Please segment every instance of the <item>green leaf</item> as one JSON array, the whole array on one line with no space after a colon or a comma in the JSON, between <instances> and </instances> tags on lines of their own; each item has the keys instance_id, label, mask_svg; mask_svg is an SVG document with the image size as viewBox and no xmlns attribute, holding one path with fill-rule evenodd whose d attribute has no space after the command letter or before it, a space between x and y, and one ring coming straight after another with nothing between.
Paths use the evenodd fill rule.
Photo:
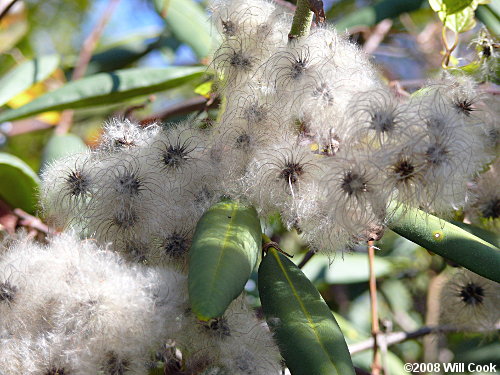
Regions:
<instances>
[{"instance_id":1,"label":"green leaf","mask_svg":"<svg viewBox=\"0 0 500 375\"><path fill-rule=\"evenodd\" d=\"M452 225L453 224L470 233L484 240L497 247L500 247L500 234L494 233L479 227L468 224L461 222L456 221L452 221Z\"/></svg>"},{"instance_id":2,"label":"green leaf","mask_svg":"<svg viewBox=\"0 0 500 375\"><path fill-rule=\"evenodd\" d=\"M32 85L45 79L58 67L59 61L59 57L56 55L49 55L24 62L15 68L0 79L0 107L14 97L32 86Z\"/></svg>"},{"instance_id":3,"label":"green leaf","mask_svg":"<svg viewBox=\"0 0 500 375\"><path fill-rule=\"evenodd\" d=\"M254 208L234 201L226 200L212 206L202 217L198 222L190 251L189 272L189 294L192 310L201 321L222 316L229 304L240 295L255 266L261 246L261 232L260 221Z\"/></svg>"},{"instance_id":4,"label":"green leaf","mask_svg":"<svg viewBox=\"0 0 500 375\"><path fill-rule=\"evenodd\" d=\"M83 152L87 150L87 147L81 138L74 134L65 134L59 135L55 134L50 138L45 147L43 152L41 169L55 161L64 157L77 153Z\"/></svg>"},{"instance_id":5,"label":"green leaf","mask_svg":"<svg viewBox=\"0 0 500 375\"><path fill-rule=\"evenodd\" d=\"M455 32L460 33L467 31L471 29L475 26L476 22L474 16L474 9L469 7L462 10L461 12L450 15L447 16L443 21L446 27Z\"/></svg>"},{"instance_id":6,"label":"green leaf","mask_svg":"<svg viewBox=\"0 0 500 375\"><path fill-rule=\"evenodd\" d=\"M329 284L348 284L352 283L365 282L369 280L368 259L366 254L352 253L348 253L336 258L333 262L326 256L321 254L317 254L306 264L302 270L310 280L317 281L323 281ZM383 258L375 257L374 268L376 277L381 277L389 274L392 270L392 266L390 262Z\"/></svg>"},{"instance_id":7,"label":"green leaf","mask_svg":"<svg viewBox=\"0 0 500 375\"><path fill-rule=\"evenodd\" d=\"M344 337L330 310L317 290L297 266L283 255L271 248L261 263L259 270L258 286L262 305L268 324L275 333L281 353L285 360L292 375L350 375L354 375L354 369Z\"/></svg>"},{"instance_id":8,"label":"green leaf","mask_svg":"<svg viewBox=\"0 0 500 375\"><path fill-rule=\"evenodd\" d=\"M500 283L500 249L492 244L444 220L414 208L399 206L389 224L389 228L400 235L439 255L452 261L482 276Z\"/></svg>"},{"instance_id":9,"label":"green leaf","mask_svg":"<svg viewBox=\"0 0 500 375\"><path fill-rule=\"evenodd\" d=\"M202 67L170 67L166 68L140 68L121 70L109 73L101 73L68 83L62 87L44 95L19 108L0 114L0 122L32 116L36 114L48 111L80 108L119 103L130 98L149 94L179 86L203 75L206 69Z\"/></svg>"},{"instance_id":10,"label":"green leaf","mask_svg":"<svg viewBox=\"0 0 500 375\"><path fill-rule=\"evenodd\" d=\"M475 26L475 22L474 13L479 4L484 4L489 2L489 0L429 0L431 7L438 15L446 27L455 32L460 33L470 30Z\"/></svg>"},{"instance_id":11,"label":"green leaf","mask_svg":"<svg viewBox=\"0 0 500 375\"><path fill-rule=\"evenodd\" d=\"M211 28L208 17L201 6L196 2L192 0L154 0L155 7L160 14L167 22L168 26L176 38L191 47L200 59L208 56L211 50L212 44L212 38L210 34Z\"/></svg>"},{"instance_id":12,"label":"green leaf","mask_svg":"<svg viewBox=\"0 0 500 375\"><path fill-rule=\"evenodd\" d=\"M15 208L20 208L32 214L35 210L37 202L36 197L36 192L39 185L39 178L31 168L19 158L10 154L4 153L0 153L0 197L11 206Z\"/></svg>"},{"instance_id":13,"label":"green leaf","mask_svg":"<svg viewBox=\"0 0 500 375\"><path fill-rule=\"evenodd\" d=\"M342 31L359 25L372 26L387 18L397 18L400 14L412 12L421 8L425 1L423 0L383 0L376 3L372 6L366 6L353 12L338 20L335 24L337 30ZM336 5L326 14L329 20L336 15Z\"/></svg>"}]
</instances>

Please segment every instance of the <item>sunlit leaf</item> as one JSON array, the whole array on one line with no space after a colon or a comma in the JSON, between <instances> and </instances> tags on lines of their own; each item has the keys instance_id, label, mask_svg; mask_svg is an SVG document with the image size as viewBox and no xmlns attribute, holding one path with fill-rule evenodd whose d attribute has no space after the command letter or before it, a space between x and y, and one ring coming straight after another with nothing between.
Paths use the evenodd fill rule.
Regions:
<instances>
[{"instance_id":1,"label":"sunlit leaf","mask_svg":"<svg viewBox=\"0 0 500 375\"><path fill-rule=\"evenodd\" d=\"M32 213L35 211L36 203L36 193L39 183L39 179L35 172L25 163L20 159L10 154L4 153L0 153L0 198L6 202L14 208L19 208Z\"/></svg>"},{"instance_id":2,"label":"sunlit leaf","mask_svg":"<svg viewBox=\"0 0 500 375\"><path fill-rule=\"evenodd\" d=\"M259 270L259 277L258 284L262 305L268 324L275 333L281 353L285 360L288 368L293 375L350 375L354 375L354 370L346 343L343 335L329 308L317 290L297 266L283 255L271 248L261 263Z\"/></svg>"},{"instance_id":3,"label":"sunlit leaf","mask_svg":"<svg viewBox=\"0 0 500 375\"><path fill-rule=\"evenodd\" d=\"M68 83L62 87L44 95L29 103L17 109L4 112L0 114L0 122L32 116L39 113L54 110L72 109L119 103L127 99L157 92L179 86L203 75L205 71L205 67L170 67L166 68L140 68L123 70L107 73L101 73Z\"/></svg>"},{"instance_id":4,"label":"sunlit leaf","mask_svg":"<svg viewBox=\"0 0 500 375\"><path fill-rule=\"evenodd\" d=\"M0 79L0 106L6 103L18 94L29 88L36 83L45 79L56 69L59 63L59 57L56 55L47 55L31 60L25 62L15 68Z\"/></svg>"},{"instance_id":5,"label":"sunlit leaf","mask_svg":"<svg viewBox=\"0 0 500 375\"><path fill-rule=\"evenodd\" d=\"M196 1L190 0L154 0L155 7L159 13L166 21L169 28L177 39L191 47L199 58L207 57L211 50L212 46L211 28L208 15L204 11L202 7Z\"/></svg>"},{"instance_id":6,"label":"sunlit leaf","mask_svg":"<svg viewBox=\"0 0 500 375\"><path fill-rule=\"evenodd\" d=\"M189 255L189 294L192 310L201 321L222 316L229 304L240 295L255 266L261 246L261 232L260 221L254 208L234 201L226 200L212 206L198 222Z\"/></svg>"},{"instance_id":7,"label":"sunlit leaf","mask_svg":"<svg viewBox=\"0 0 500 375\"><path fill-rule=\"evenodd\" d=\"M400 206L389 224L389 228L400 235L439 255L452 261L482 276L500 283L500 249L494 245L466 231L451 223L417 209Z\"/></svg>"},{"instance_id":8,"label":"sunlit leaf","mask_svg":"<svg viewBox=\"0 0 500 375\"><path fill-rule=\"evenodd\" d=\"M332 261L327 255L317 254L304 266L303 271L311 281L322 281L331 284L345 284L361 282L365 282L369 280L368 258L366 254L353 253L353 254L347 253L337 257ZM392 270L392 266L390 262L384 258L376 257L374 267L376 277L381 277L389 274Z\"/></svg>"},{"instance_id":9,"label":"sunlit leaf","mask_svg":"<svg viewBox=\"0 0 500 375\"><path fill-rule=\"evenodd\" d=\"M83 152L87 150L87 147L81 138L74 134L64 134L60 135L54 134L49 140L44 149L42 159L42 165L41 169L55 161L64 157L77 153Z\"/></svg>"}]
</instances>

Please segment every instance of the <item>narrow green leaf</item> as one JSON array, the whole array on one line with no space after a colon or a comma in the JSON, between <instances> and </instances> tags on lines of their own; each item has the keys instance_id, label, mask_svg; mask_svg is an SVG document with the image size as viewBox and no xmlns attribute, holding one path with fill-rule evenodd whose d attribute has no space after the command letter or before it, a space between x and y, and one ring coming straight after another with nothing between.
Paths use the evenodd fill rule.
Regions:
<instances>
[{"instance_id":1,"label":"narrow green leaf","mask_svg":"<svg viewBox=\"0 0 500 375\"><path fill-rule=\"evenodd\" d=\"M55 55L47 55L31 60L25 62L15 68L0 79L0 106L1 106L20 93L31 87L32 85L45 79L56 69L59 63L59 56Z\"/></svg>"},{"instance_id":2,"label":"narrow green leaf","mask_svg":"<svg viewBox=\"0 0 500 375\"><path fill-rule=\"evenodd\" d=\"M389 224L389 228L400 235L435 253L456 263L482 276L500 283L500 249L492 244L444 220L417 209L400 206L397 208L395 213Z\"/></svg>"},{"instance_id":3,"label":"narrow green leaf","mask_svg":"<svg viewBox=\"0 0 500 375\"><path fill-rule=\"evenodd\" d=\"M0 198L15 208L20 208L28 212L33 213L36 207L36 191L39 185L39 178L31 168L19 158L10 154L4 153L0 153Z\"/></svg>"},{"instance_id":4,"label":"narrow green leaf","mask_svg":"<svg viewBox=\"0 0 500 375\"><path fill-rule=\"evenodd\" d=\"M179 86L203 75L206 68L202 67L170 67L166 68L140 68L121 70L108 73L101 73L71 82L56 90L46 94L19 108L0 114L0 122L32 116L36 114L48 111L80 108L118 103L130 98L149 94Z\"/></svg>"},{"instance_id":5,"label":"narrow green leaf","mask_svg":"<svg viewBox=\"0 0 500 375\"><path fill-rule=\"evenodd\" d=\"M484 240L497 247L500 247L500 234L494 233L479 227L461 222L456 221L452 221L452 225L453 224L470 233Z\"/></svg>"},{"instance_id":6,"label":"narrow green leaf","mask_svg":"<svg viewBox=\"0 0 500 375\"><path fill-rule=\"evenodd\" d=\"M354 369L344 337L333 315L317 290L297 266L283 255L271 248L259 266L259 278L258 282L259 292L264 312L269 325L276 335L281 352L292 375L354 375Z\"/></svg>"},{"instance_id":7,"label":"narrow green leaf","mask_svg":"<svg viewBox=\"0 0 500 375\"><path fill-rule=\"evenodd\" d=\"M372 26L387 18L396 18L401 14L411 12L421 8L425 0L407 0L403 1L399 0L383 0L376 3L372 6L367 6L349 14L336 22L335 26L340 32L358 25ZM336 16L336 8L335 5L327 15L328 20L331 20L332 16Z\"/></svg>"},{"instance_id":8,"label":"narrow green leaf","mask_svg":"<svg viewBox=\"0 0 500 375\"><path fill-rule=\"evenodd\" d=\"M321 254L317 254L306 264L302 270L311 281L316 282L325 282L329 284L347 284L352 283L365 282L369 280L369 271L367 265L367 258L366 254L352 253L348 253L340 257L336 257L332 264L330 257ZM374 264L374 269L376 277L380 277L388 275L392 270L392 265L387 259L376 257Z\"/></svg>"},{"instance_id":9,"label":"narrow green leaf","mask_svg":"<svg viewBox=\"0 0 500 375\"><path fill-rule=\"evenodd\" d=\"M206 57L210 53L212 45L211 28L208 16L200 5L196 2L192 0L155 0L154 2L157 10L166 21L169 28L177 39L191 47L200 59Z\"/></svg>"},{"instance_id":10,"label":"narrow green leaf","mask_svg":"<svg viewBox=\"0 0 500 375\"><path fill-rule=\"evenodd\" d=\"M190 251L189 272L189 294L192 310L201 321L222 316L229 304L240 295L255 266L261 246L261 231L260 222L255 208L233 201L227 200L213 205L198 222Z\"/></svg>"},{"instance_id":11,"label":"narrow green leaf","mask_svg":"<svg viewBox=\"0 0 500 375\"><path fill-rule=\"evenodd\" d=\"M41 169L53 162L61 158L77 153L83 152L87 150L87 147L81 138L74 134L64 134L62 135L54 135L50 138L45 147L43 152L42 159Z\"/></svg>"}]
</instances>

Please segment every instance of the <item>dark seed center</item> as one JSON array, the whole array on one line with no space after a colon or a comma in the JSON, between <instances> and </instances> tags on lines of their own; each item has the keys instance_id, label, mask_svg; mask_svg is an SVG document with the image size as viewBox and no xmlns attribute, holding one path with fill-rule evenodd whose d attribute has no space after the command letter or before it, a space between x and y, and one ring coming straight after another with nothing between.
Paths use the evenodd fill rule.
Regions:
<instances>
[{"instance_id":1,"label":"dark seed center","mask_svg":"<svg viewBox=\"0 0 500 375\"><path fill-rule=\"evenodd\" d=\"M394 173L399 177L402 179L410 179L413 174L415 170L415 168L413 164L412 165L410 161L402 159L404 160L399 160L394 166Z\"/></svg>"},{"instance_id":2,"label":"dark seed center","mask_svg":"<svg viewBox=\"0 0 500 375\"><path fill-rule=\"evenodd\" d=\"M367 185L367 181L359 174L351 171L347 171L344 175L341 182L341 189L350 196L353 195L357 195L368 191Z\"/></svg>"},{"instance_id":3,"label":"dark seed center","mask_svg":"<svg viewBox=\"0 0 500 375\"><path fill-rule=\"evenodd\" d=\"M178 147L170 145L167 149L163 154L163 161L166 166L173 169L177 169L181 167L188 159L188 153L185 147L181 147L183 146Z\"/></svg>"},{"instance_id":4,"label":"dark seed center","mask_svg":"<svg viewBox=\"0 0 500 375\"><path fill-rule=\"evenodd\" d=\"M285 167L280 173L279 177L293 184L294 184L298 181L300 176L303 175L304 171L303 167L301 164L293 162L288 162Z\"/></svg>"},{"instance_id":5,"label":"dark seed center","mask_svg":"<svg viewBox=\"0 0 500 375\"><path fill-rule=\"evenodd\" d=\"M459 295L463 302L468 305L475 305L482 304L484 299L484 290L482 287L471 282L469 282L466 286L461 289Z\"/></svg>"},{"instance_id":6,"label":"dark seed center","mask_svg":"<svg viewBox=\"0 0 500 375\"><path fill-rule=\"evenodd\" d=\"M487 218L491 218L495 219L500 217L500 199L497 198L490 201L486 204L482 211L483 216Z\"/></svg>"},{"instance_id":7,"label":"dark seed center","mask_svg":"<svg viewBox=\"0 0 500 375\"><path fill-rule=\"evenodd\" d=\"M83 175L80 171L73 171L66 177L66 181L69 187L70 194L77 197L85 194L88 190L89 186L89 182Z\"/></svg>"},{"instance_id":8,"label":"dark seed center","mask_svg":"<svg viewBox=\"0 0 500 375\"><path fill-rule=\"evenodd\" d=\"M0 302L4 302L4 301L8 302L12 302L14 300L17 290L18 289L7 281L5 282L0 282Z\"/></svg>"}]
</instances>

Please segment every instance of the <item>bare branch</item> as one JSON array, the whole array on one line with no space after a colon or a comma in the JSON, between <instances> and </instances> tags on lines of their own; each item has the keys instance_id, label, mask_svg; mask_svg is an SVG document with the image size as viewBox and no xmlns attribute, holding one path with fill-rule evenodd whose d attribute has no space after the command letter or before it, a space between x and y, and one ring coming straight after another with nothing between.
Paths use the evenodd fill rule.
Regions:
<instances>
[{"instance_id":1,"label":"bare branch","mask_svg":"<svg viewBox=\"0 0 500 375\"><path fill-rule=\"evenodd\" d=\"M98 22L90 34L85 40L77 62L72 74L72 82L83 77L86 71L94 50L107 24L120 0L110 0L106 8ZM69 130L72 124L74 111L72 110L67 110L63 112L59 125L55 129L56 134L66 134Z\"/></svg>"},{"instance_id":2,"label":"bare branch","mask_svg":"<svg viewBox=\"0 0 500 375\"><path fill-rule=\"evenodd\" d=\"M15 4L18 0L12 0L3 10L0 14L0 21L7 15L10 10Z\"/></svg>"}]
</instances>

